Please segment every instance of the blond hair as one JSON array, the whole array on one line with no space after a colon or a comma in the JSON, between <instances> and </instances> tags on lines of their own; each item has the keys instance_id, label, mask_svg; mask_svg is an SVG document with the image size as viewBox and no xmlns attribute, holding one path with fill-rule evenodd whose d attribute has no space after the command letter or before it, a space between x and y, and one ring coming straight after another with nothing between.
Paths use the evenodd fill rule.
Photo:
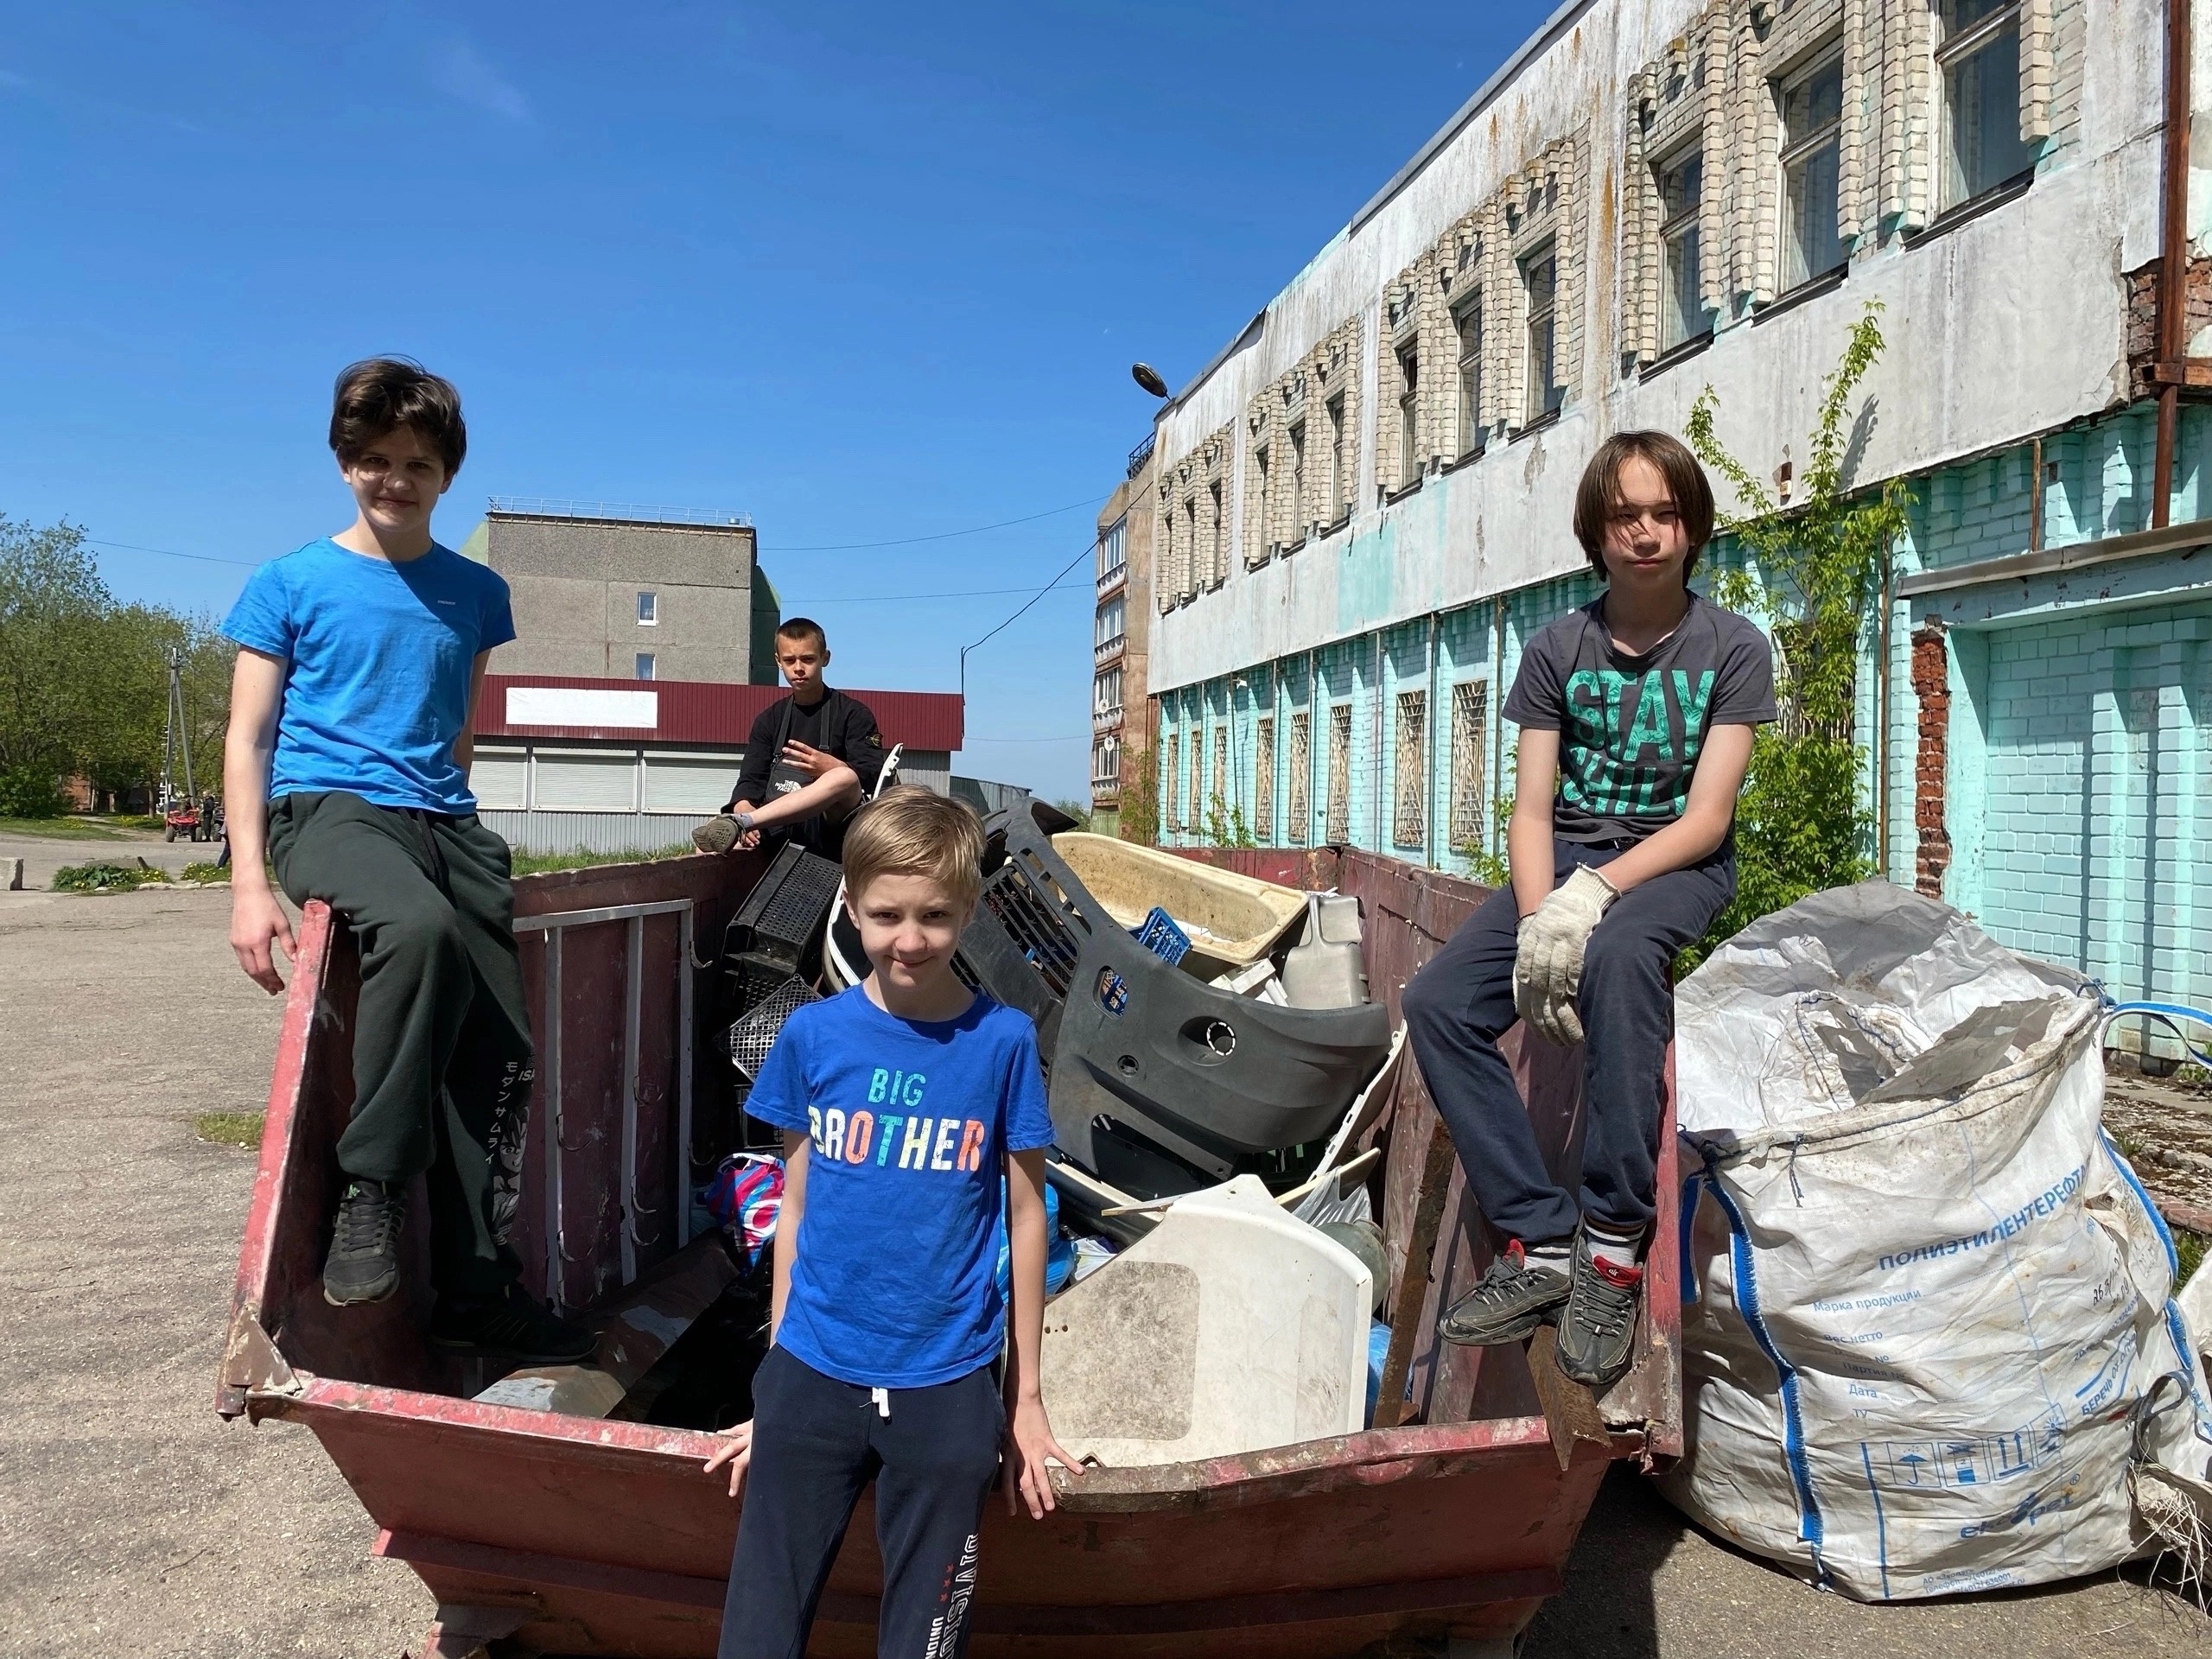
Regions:
<instances>
[{"instance_id":1,"label":"blond hair","mask_svg":"<svg viewBox=\"0 0 2212 1659\"><path fill-rule=\"evenodd\" d=\"M922 875L932 880L963 911L980 896L985 838L982 823L969 805L912 784L890 788L855 813L843 841L842 862L848 891L858 899L868 883L880 875Z\"/></svg>"}]
</instances>

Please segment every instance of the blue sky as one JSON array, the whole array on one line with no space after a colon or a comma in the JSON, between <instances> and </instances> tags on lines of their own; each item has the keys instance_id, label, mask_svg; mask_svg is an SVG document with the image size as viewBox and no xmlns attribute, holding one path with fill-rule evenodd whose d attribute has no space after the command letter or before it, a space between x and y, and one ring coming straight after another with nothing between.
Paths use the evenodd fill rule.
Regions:
<instances>
[{"instance_id":1,"label":"blue sky","mask_svg":"<svg viewBox=\"0 0 2212 1659\"><path fill-rule=\"evenodd\" d=\"M1506 3L1427 11L1394 31L1359 8L1318 4L736 5L724 4L0 4L0 514L86 525L118 594L219 613L255 563L343 525L350 513L321 436L335 369L378 350L414 354L462 386L473 448L438 524L457 543L493 493L604 499L749 512L785 603L826 622L846 684L951 690L959 652L1090 543L1095 512L1151 417L1127 365L1142 357L1179 385L1206 361L1538 23L1548 7ZM1086 774L1090 607L1084 569L970 659L968 771L1074 795ZM984 535L864 548L1046 512L1084 505Z\"/></svg>"}]
</instances>

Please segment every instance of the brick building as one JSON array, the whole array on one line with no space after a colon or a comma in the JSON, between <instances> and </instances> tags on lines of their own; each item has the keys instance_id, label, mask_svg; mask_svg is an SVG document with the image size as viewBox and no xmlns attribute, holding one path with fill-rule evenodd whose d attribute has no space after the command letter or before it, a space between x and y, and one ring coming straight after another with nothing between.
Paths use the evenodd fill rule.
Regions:
<instances>
[{"instance_id":1,"label":"brick building","mask_svg":"<svg viewBox=\"0 0 2212 1659\"><path fill-rule=\"evenodd\" d=\"M1132 779L1141 779L1152 737L1144 690L1148 658L1154 515L1150 493L1153 442L1149 438L1128 457L1124 480L1110 495L1097 519L1090 804L1101 833L1117 834L1122 822L1125 790Z\"/></svg>"},{"instance_id":2,"label":"brick building","mask_svg":"<svg viewBox=\"0 0 2212 1659\"><path fill-rule=\"evenodd\" d=\"M2167 135L2212 101L2212 65L2168 122L2164 0L2107 8L2072 0L1569 0L1158 415L1149 508L1160 555L1147 667L1162 840L1205 839L1210 806L1237 813L1263 842L1344 842L1450 869L1503 850L1497 812L1516 739L1499 710L1529 634L1596 590L1569 527L1574 482L1602 436L1632 426L1680 430L1709 385L1723 442L1784 490L1854 322L1876 302L1887 347L1866 382L1847 466L1854 485L1905 480L1914 506L1864 637L1856 729L1883 868L1977 915L2005 942L2098 975L2117 992L2212 1002L2212 421L2171 388L2212 386L2212 168L2193 168L2175 200L2187 270L2174 334L2158 334ZM2212 0L2186 0L2200 66L2212 56Z\"/></svg>"},{"instance_id":3,"label":"brick building","mask_svg":"<svg viewBox=\"0 0 2212 1659\"><path fill-rule=\"evenodd\" d=\"M780 618L777 595L758 563L756 532L744 518L597 503L493 498L484 524L460 550L490 564L511 586L518 639L495 652L491 667L500 673L774 684L772 633Z\"/></svg>"}]
</instances>

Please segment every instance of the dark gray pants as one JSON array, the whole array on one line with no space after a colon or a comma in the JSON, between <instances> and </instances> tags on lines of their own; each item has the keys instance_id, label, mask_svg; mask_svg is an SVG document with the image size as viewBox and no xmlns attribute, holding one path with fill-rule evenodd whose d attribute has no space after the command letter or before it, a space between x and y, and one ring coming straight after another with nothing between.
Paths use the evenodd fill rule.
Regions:
<instances>
[{"instance_id":1,"label":"dark gray pants","mask_svg":"<svg viewBox=\"0 0 2212 1659\"><path fill-rule=\"evenodd\" d=\"M1493 893L1407 986L1402 1001L1409 1040L1484 1217L1504 1236L1532 1244L1565 1239L1585 1214L1612 1231L1641 1232L1650 1224L1665 1051L1673 1035L1672 959L1700 938L1733 895L1737 878L1732 842L1711 858L1637 886L1612 905L1589 938L1577 1002L1586 1037L1586 1128L1579 1198L1550 1179L1527 1109L1496 1040L1517 1020L1512 987L1519 916L1510 886ZM1554 840L1555 886L1582 864L1602 868L1622 849Z\"/></svg>"},{"instance_id":2,"label":"dark gray pants","mask_svg":"<svg viewBox=\"0 0 2212 1659\"><path fill-rule=\"evenodd\" d=\"M753 1457L746 1478L718 1651L720 1659L801 1659L826 1580L860 1495L870 1478L875 1479L877 1535L884 1573L876 1650L880 1659L958 1659L967 1649L982 1510L998 1469L1004 1418L997 1382L989 1367L936 1387L888 1390L888 1416L877 1410L870 1389L830 1378L779 1347L771 1350L755 1376Z\"/></svg>"},{"instance_id":3,"label":"dark gray pants","mask_svg":"<svg viewBox=\"0 0 2212 1659\"><path fill-rule=\"evenodd\" d=\"M494 1294L518 1277L519 1262L505 1243L517 1204L533 1053L514 933L509 848L473 815L455 817L379 807L346 791L283 796L270 807L270 854L280 883L296 904L321 898L349 921L360 951L361 986L353 1035L354 1110L336 1154L346 1175L400 1183L427 1174L434 1281L439 1291L465 1295Z\"/></svg>"}]
</instances>

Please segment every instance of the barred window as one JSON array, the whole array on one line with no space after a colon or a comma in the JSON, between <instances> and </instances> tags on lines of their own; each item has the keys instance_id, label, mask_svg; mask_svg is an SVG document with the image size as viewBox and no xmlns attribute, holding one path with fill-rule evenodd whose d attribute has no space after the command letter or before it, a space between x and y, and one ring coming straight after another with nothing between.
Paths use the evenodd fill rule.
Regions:
<instances>
[{"instance_id":1,"label":"barred window","mask_svg":"<svg viewBox=\"0 0 2212 1659\"><path fill-rule=\"evenodd\" d=\"M1180 734L1171 733L1167 738L1165 753L1166 761L1164 771L1166 817L1169 829L1179 831L1185 827L1181 810L1179 785L1180 770Z\"/></svg>"},{"instance_id":2,"label":"barred window","mask_svg":"<svg viewBox=\"0 0 2212 1659\"><path fill-rule=\"evenodd\" d=\"M1424 847L1427 839L1427 789L1426 690L1399 691L1395 699L1395 794L1392 836L1394 846Z\"/></svg>"},{"instance_id":3,"label":"barred window","mask_svg":"<svg viewBox=\"0 0 2212 1659\"><path fill-rule=\"evenodd\" d=\"M1203 729L1201 725L1192 727L1190 748L1190 796L1187 817L1188 826L1194 834L1202 832L1205 823L1206 795L1205 791Z\"/></svg>"},{"instance_id":4,"label":"barred window","mask_svg":"<svg viewBox=\"0 0 2212 1659\"><path fill-rule=\"evenodd\" d=\"M1480 849L1484 842L1485 739L1489 687L1487 682L1473 681L1454 684L1452 697L1450 843L1452 848L1462 852Z\"/></svg>"},{"instance_id":5,"label":"barred window","mask_svg":"<svg viewBox=\"0 0 2212 1659\"><path fill-rule=\"evenodd\" d=\"M1296 709L1292 715L1287 840L1293 845L1305 845L1310 832L1311 808L1311 711Z\"/></svg>"},{"instance_id":6,"label":"barred window","mask_svg":"<svg viewBox=\"0 0 2212 1659\"><path fill-rule=\"evenodd\" d=\"M1252 828L1255 839L1262 845L1273 845L1274 835L1274 806L1275 783L1275 720L1271 715L1257 718L1255 736L1255 810Z\"/></svg>"},{"instance_id":7,"label":"barred window","mask_svg":"<svg viewBox=\"0 0 2212 1659\"><path fill-rule=\"evenodd\" d=\"M1211 775L1213 782L1213 802L1219 804L1225 815L1227 807L1226 798L1231 793L1232 786L1229 773L1227 755L1228 729L1225 725L1215 729L1211 765Z\"/></svg>"},{"instance_id":8,"label":"barred window","mask_svg":"<svg viewBox=\"0 0 2212 1659\"><path fill-rule=\"evenodd\" d=\"M1344 843L1350 840L1349 817L1350 809L1349 791L1351 740L1351 706L1347 702L1332 705L1330 711L1326 819L1324 837L1332 843Z\"/></svg>"}]
</instances>

